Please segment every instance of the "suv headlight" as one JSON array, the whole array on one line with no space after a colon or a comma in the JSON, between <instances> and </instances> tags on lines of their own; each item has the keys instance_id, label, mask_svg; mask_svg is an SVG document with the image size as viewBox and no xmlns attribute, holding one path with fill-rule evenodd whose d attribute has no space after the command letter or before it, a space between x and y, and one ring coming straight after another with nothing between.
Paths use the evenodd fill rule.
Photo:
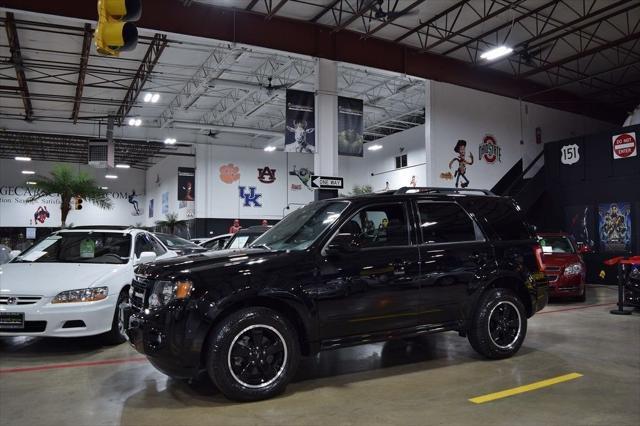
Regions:
<instances>
[{"instance_id":1,"label":"suv headlight","mask_svg":"<svg viewBox=\"0 0 640 426\"><path fill-rule=\"evenodd\" d=\"M64 291L56 295L51 302L52 304L84 302L91 302L106 299L108 295L108 287L95 287L93 288L88 288Z\"/></svg>"},{"instance_id":2,"label":"suv headlight","mask_svg":"<svg viewBox=\"0 0 640 426\"><path fill-rule=\"evenodd\" d=\"M575 275L576 275L582 272L582 265L578 263L575 263L565 267L564 274L568 276Z\"/></svg>"},{"instance_id":3,"label":"suv headlight","mask_svg":"<svg viewBox=\"0 0 640 426\"><path fill-rule=\"evenodd\" d=\"M170 302L175 299L179 300L187 298L191 292L193 284L190 280L178 280L176 281L156 281L154 285L152 293L149 297L149 308L158 308L166 305Z\"/></svg>"}]
</instances>

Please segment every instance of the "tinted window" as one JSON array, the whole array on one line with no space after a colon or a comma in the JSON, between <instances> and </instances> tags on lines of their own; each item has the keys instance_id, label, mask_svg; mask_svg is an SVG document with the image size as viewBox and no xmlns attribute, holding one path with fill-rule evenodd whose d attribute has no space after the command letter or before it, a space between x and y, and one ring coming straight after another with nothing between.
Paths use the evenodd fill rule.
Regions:
<instances>
[{"instance_id":1,"label":"tinted window","mask_svg":"<svg viewBox=\"0 0 640 426\"><path fill-rule=\"evenodd\" d=\"M113 232L89 232L61 232L48 236L27 250L15 260L19 262L61 262L84 263L127 263L130 255L131 241L131 235Z\"/></svg>"},{"instance_id":2,"label":"tinted window","mask_svg":"<svg viewBox=\"0 0 640 426\"><path fill-rule=\"evenodd\" d=\"M473 222L469 216L461 207L454 203L427 202L429 203L418 203L420 218L420 227L424 242L429 243L439 243L469 241L474 241L480 237Z\"/></svg>"},{"instance_id":3,"label":"tinted window","mask_svg":"<svg viewBox=\"0 0 640 426\"><path fill-rule=\"evenodd\" d=\"M140 233L136 238L135 247L135 254L138 258L142 252L155 252L154 247L151 242L150 238L145 234Z\"/></svg>"},{"instance_id":4,"label":"tinted window","mask_svg":"<svg viewBox=\"0 0 640 426\"><path fill-rule=\"evenodd\" d=\"M488 197L475 200L471 203L474 212L481 221L489 227L489 231L493 231L495 237L502 240L527 240L533 238L530 230L517 211L513 202L508 199L493 197Z\"/></svg>"},{"instance_id":5,"label":"tinted window","mask_svg":"<svg viewBox=\"0 0 640 426\"><path fill-rule=\"evenodd\" d=\"M404 205L400 204L389 204L385 205L378 205L366 208L360 211L350 218L341 228L339 232L340 236L350 235L354 244L362 248L384 246L388 246L409 245L409 239L406 215Z\"/></svg>"}]
</instances>

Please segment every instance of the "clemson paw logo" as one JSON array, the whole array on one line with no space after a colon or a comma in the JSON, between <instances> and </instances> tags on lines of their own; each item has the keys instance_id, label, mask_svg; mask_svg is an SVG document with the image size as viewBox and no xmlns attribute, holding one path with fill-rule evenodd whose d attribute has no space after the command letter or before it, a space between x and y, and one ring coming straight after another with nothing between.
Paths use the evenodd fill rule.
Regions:
<instances>
[{"instance_id":1,"label":"clemson paw logo","mask_svg":"<svg viewBox=\"0 0 640 426\"><path fill-rule=\"evenodd\" d=\"M231 163L229 163L220 167L219 172L220 170L220 180L227 184L231 184L236 181L240 179L239 167Z\"/></svg>"}]
</instances>

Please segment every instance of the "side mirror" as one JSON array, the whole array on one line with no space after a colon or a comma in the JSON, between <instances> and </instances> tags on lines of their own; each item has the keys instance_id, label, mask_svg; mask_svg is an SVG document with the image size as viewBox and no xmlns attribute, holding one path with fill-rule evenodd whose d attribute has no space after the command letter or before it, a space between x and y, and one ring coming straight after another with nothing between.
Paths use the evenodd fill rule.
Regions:
<instances>
[{"instance_id":1,"label":"side mirror","mask_svg":"<svg viewBox=\"0 0 640 426\"><path fill-rule=\"evenodd\" d=\"M14 259L20 255L21 251L19 250L11 250L9 254L9 259L10 261Z\"/></svg>"},{"instance_id":2,"label":"side mirror","mask_svg":"<svg viewBox=\"0 0 640 426\"><path fill-rule=\"evenodd\" d=\"M326 255L333 256L339 256L344 254L356 252L359 248L357 244L353 235L346 233L345 234L339 233L334 238L328 245L325 250Z\"/></svg>"},{"instance_id":3,"label":"side mirror","mask_svg":"<svg viewBox=\"0 0 640 426\"><path fill-rule=\"evenodd\" d=\"M157 256L155 252L149 251L145 251L140 254L140 255L135 262L136 266L138 264L149 263L154 261L155 260Z\"/></svg>"},{"instance_id":4,"label":"side mirror","mask_svg":"<svg viewBox=\"0 0 640 426\"><path fill-rule=\"evenodd\" d=\"M587 254L592 252L592 250L590 246L586 244L580 244L578 247L578 253L581 254Z\"/></svg>"}]
</instances>

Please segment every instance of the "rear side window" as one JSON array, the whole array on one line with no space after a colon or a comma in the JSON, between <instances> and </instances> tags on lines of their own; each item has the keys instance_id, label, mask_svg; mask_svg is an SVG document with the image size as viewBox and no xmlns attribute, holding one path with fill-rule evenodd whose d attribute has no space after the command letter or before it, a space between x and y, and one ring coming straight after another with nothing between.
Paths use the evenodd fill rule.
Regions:
<instances>
[{"instance_id":1,"label":"rear side window","mask_svg":"<svg viewBox=\"0 0 640 426\"><path fill-rule=\"evenodd\" d=\"M533 238L531 231L517 210L514 203L508 199L493 197L488 197L475 200L471 203L471 210L475 213L479 220L488 226L488 231L493 233L495 238L502 240L528 240Z\"/></svg>"},{"instance_id":2,"label":"rear side window","mask_svg":"<svg viewBox=\"0 0 640 426\"><path fill-rule=\"evenodd\" d=\"M453 242L474 241L482 238L481 234L472 220L466 212L458 205L454 203L440 202L420 202L418 206L420 218L420 227L422 234L424 243L444 243Z\"/></svg>"}]
</instances>

